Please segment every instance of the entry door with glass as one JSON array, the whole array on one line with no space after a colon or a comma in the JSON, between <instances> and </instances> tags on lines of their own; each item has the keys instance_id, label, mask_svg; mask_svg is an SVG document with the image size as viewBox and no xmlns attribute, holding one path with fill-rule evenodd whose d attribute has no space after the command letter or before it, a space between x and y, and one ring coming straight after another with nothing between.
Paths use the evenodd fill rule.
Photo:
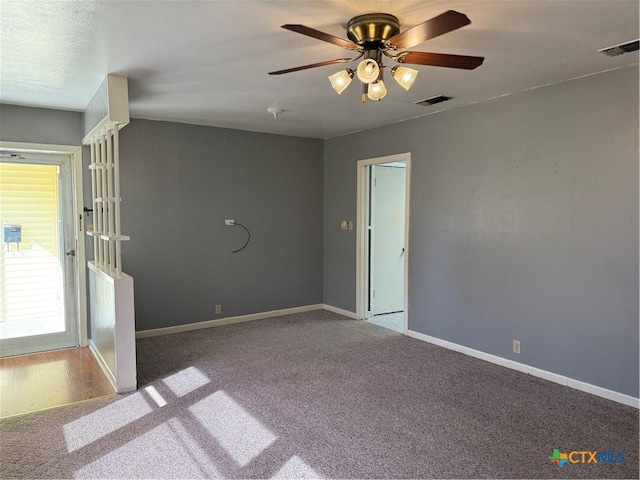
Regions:
<instances>
[{"instance_id":1,"label":"entry door with glass","mask_svg":"<svg viewBox=\"0 0 640 480\"><path fill-rule=\"evenodd\" d=\"M76 241L73 223L73 197L72 166L70 154L19 153L2 151L0 155L0 253L0 357L69 347L78 345L78 332L74 274Z\"/></svg>"}]
</instances>

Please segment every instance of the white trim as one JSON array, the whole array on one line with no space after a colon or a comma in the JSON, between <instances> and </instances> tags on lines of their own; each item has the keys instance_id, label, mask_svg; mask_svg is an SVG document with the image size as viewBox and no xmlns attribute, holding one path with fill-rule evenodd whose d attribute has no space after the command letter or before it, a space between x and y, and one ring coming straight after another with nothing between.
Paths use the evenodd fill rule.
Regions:
<instances>
[{"instance_id":1,"label":"white trim","mask_svg":"<svg viewBox=\"0 0 640 480\"><path fill-rule=\"evenodd\" d=\"M540 378L588 393L639 409L640 407L640 399L618 392L597 386L562 375L521 363L508 359L474 349L445 340L409 330L407 335L413 338L442 347L495 364Z\"/></svg>"},{"instance_id":2,"label":"white trim","mask_svg":"<svg viewBox=\"0 0 640 480\"><path fill-rule=\"evenodd\" d=\"M84 347L88 346L88 319L87 314L86 263L85 240L84 232L86 223L86 214L83 210L84 203L83 194L83 167L82 148L78 148L72 155L72 161L73 167L72 172L75 195L74 198L74 210L75 216L74 223L76 234L76 275L77 315L79 335L78 341L80 346Z\"/></svg>"},{"instance_id":3,"label":"white trim","mask_svg":"<svg viewBox=\"0 0 640 480\"><path fill-rule=\"evenodd\" d=\"M366 259L365 215L366 205L365 198L366 188L366 167L370 165L405 161L406 169L405 202L405 246L404 259L403 332L407 335L408 327L409 251L410 192L411 180L411 152L360 160L357 163L357 176L356 249L356 319L364 319L365 315Z\"/></svg>"},{"instance_id":4,"label":"white trim","mask_svg":"<svg viewBox=\"0 0 640 480\"><path fill-rule=\"evenodd\" d=\"M397 162L386 162L382 165L380 165L386 167L399 168L406 168L406 165L404 161L399 161Z\"/></svg>"},{"instance_id":5,"label":"white trim","mask_svg":"<svg viewBox=\"0 0 640 480\"><path fill-rule=\"evenodd\" d=\"M90 290L92 342L94 352L102 358L103 368L111 372L110 377L115 380L114 387L117 393L122 393L135 390L137 386L137 378L135 339L134 286L132 277L124 274L116 278L90 261L88 262Z\"/></svg>"},{"instance_id":6,"label":"white trim","mask_svg":"<svg viewBox=\"0 0 640 480\"><path fill-rule=\"evenodd\" d=\"M358 319L358 317L356 313L326 304L323 304L322 307L325 310L356 320Z\"/></svg>"},{"instance_id":7,"label":"white trim","mask_svg":"<svg viewBox=\"0 0 640 480\"><path fill-rule=\"evenodd\" d=\"M410 213L410 198L411 176L412 165L411 158L411 153L409 152L405 163L406 167L405 202L405 234L404 243L405 247L404 256L405 261L404 268L404 295L403 328L403 332L406 336L409 330L408 324L409 306L409 235Z\"/></svg>"},{"instance_id":8,"label":"white trim","mask_svg":"<svg viewBox=\"0 0 640 480\"><path fill-rule=\"evenodd\" d=\"M323 309L323 304L317 304L257 313L211 320L188 324L138 331L136 333L136 339L157 336L167 335L189 331L215 327L225 325L241 323L269 318Z\"/></svg>"},{"instance_id":9,"label":"white trim","mask_svg":"<svg viewBox=\"0 0 640 480\"><path fill-rule=\"evenodd\" d=\"M89 108L102 93L102 85L106 84L104 92L106 103L106 115L86 133L82 140L82 145L88 145L95 139L113 129L121 129L128 125L130 121L128 90L128 78L123 76L112 74L107 74L104 80L92 98L87 106Z\"/></svg>"},{"instance_id":10,"label":"white trim","mask_svg":"<svg viewBox=\"0 0 640 480\"><path fill-rule=\"evenodd\" d=\"M72 181L74 188L74 225L76 233L76 286L76 309L78 333L77 341L79 346L86 347L88 342L87 300L86 277L86 271L84 267L86 262L84 239L82 232L84 228L84 218L80 220L79 214L85 215L83 211L82 152L82 146L1 141L0 142L0 149L13 150L35 153L61 153L70 154L72 167Z\"/></svg>"},{"instance_id":11,"label":"white trim","mask_svg":"<svg viewBox=\"0 0 640 480\"><path fill-rule=\"evenodd\" d=\"M106 362L100 353L94 342L90 338L89 343L89 347L97 362L110 383L115 392L117 392L117 383L113 373L109 368Z\"/></svg>"},{"instance_id":12,"label":"white trim","mask_svg":"<svg viewBox=\"0 0 640 480\"><path fill-rule=\"evenodd\" d=\"M73 154L82 148L79 146L66 145L44 144L32 143L14 142L0 141L0 148L10 150L19 150L27 152L44 153L68 153Z\"/></svg>"}]
</instances>

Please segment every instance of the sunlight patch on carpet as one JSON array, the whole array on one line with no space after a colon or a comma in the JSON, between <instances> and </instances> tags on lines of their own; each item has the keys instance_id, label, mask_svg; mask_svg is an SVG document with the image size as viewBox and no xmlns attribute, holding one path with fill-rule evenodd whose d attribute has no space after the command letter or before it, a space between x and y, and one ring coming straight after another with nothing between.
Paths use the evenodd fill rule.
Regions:
<instances>
[{"instance_id":1,"label":"sunlight patch on carpet","mask_svg":"<svg viewBox=\"0 0 640 480\"><path fill-rule=\"evenodd\" d=\"M171 419L97 459L81 468L74 473L74 478L223 478L202 450L189 435L178 419Z\"/></svg>"},{"instance_id":2,"label":"sunlight patch on carpet","mask_svg":"<svg viewBox=\"0 0 640 480\"><path fill-rule=\"evenodd\" d=\"M273 479L312 479L325 478L305 463L301 458L294 454L276 474L271 477Z\"/></svg>"},{"instance_id":3,"label":"sunlight patch on carpet","mask_svg":"<svg viewBox=\"0 0 640 480\"><path fill-rule=\"evenodd\" d=\"M163 407L163 406L167 405L167 402L157 390L154 386L150 385L144 388L144 389L147 393L154 401L159 407Z\"/></svg>"},{"instance_id":4,"label":"sunlight patch on carpet","mask_svg":"<svg viewBox=\"0 0 640 480\"><path fill-rule=\"evenodd\" d=\"M210 382L210 379L198 369L195 367L190 367L163 379L163 382L176 396L181 397L201 387Z\"/></svg>"},{"instance_id":5,"label":"sunlight patch on carpet","mask_svg":"<svg viewBox=\"0 0 640 480\"><path fill-rule=\"evenodd\" d=\"M240 467L244 467L275 441L277 437L223 391L218 391L189 407L189 411L193 414L207 431L232 458L237 462Z\"/></svg>"},{"instance_id":6,"label":"sunlight patch on carpet","mask_svg":"<svg viewBox=\"0 0 640 480\"><path fill-rule=\"evenodd\" d=\"M73 452L131 423L152 412L152 408L139 391L67 424L62 427L67 445L68 452Z\"/></svg>"}]
</instances>

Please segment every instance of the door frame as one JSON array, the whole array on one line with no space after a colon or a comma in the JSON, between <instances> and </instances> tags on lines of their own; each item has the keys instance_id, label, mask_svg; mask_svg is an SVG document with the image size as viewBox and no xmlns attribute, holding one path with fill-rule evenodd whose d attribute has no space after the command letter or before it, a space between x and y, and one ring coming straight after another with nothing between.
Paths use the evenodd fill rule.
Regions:
<instances>
[{"instance_id":1,"label":"door frame","mask_svg":"<svg viewBox=\"0 0 640 480\"><path fill-rule=\"evenodd\" d=\"M29 153L44 154L48 153L67 154L71 157L71 172L73 188L72 199L73 197L72 213L76 244L76 253L74 265L75 285L75 299L77 316L78 340L79 346L84 347L88 346L87 300L86 275L85 230L85 217L83 209L84 202L83 195L83 158L81 146L45 144L0 141L0 149L14 151L18 153Z\"/></svg>"},{"instance_id":2,"label":"door frame","mask_svg":"<svg viewBox=\"0 0 640 480\"><path fill-rule=\"evenodd\" d=\"M387 156L358 160L357 165L357 173L356 254L356 318L364 321L366 313L366 291L368 270L367 261L368 249L366 231L366 218L368 198L368 182L366 176L368 166L373 165L404 161L406 165L404 234L405 236L403 302L403 334L408 334L408 301L409 279L408 273L409 265L409 229L410 207L411 151Z\"/></svg>"}]
</instances>

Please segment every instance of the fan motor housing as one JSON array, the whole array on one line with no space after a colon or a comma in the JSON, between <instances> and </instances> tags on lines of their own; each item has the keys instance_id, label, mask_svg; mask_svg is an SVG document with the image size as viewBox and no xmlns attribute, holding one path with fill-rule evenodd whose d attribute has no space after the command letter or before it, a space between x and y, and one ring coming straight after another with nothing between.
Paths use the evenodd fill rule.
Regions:
<instances>
[{"instance_id":1,"label":"fan motor housing","mask_svg":"<svg viewBox=\"0 0 640 480\"><path fill-rule=\"evenodd\" d=\"M355 43L362 46L371 43L385 43L387 40L400 33L400 27L398 18L393 15L385 13L370 13L357 16L349 20L347 28L347 35L350 40Z\"/></svg>"}]
</instances>

